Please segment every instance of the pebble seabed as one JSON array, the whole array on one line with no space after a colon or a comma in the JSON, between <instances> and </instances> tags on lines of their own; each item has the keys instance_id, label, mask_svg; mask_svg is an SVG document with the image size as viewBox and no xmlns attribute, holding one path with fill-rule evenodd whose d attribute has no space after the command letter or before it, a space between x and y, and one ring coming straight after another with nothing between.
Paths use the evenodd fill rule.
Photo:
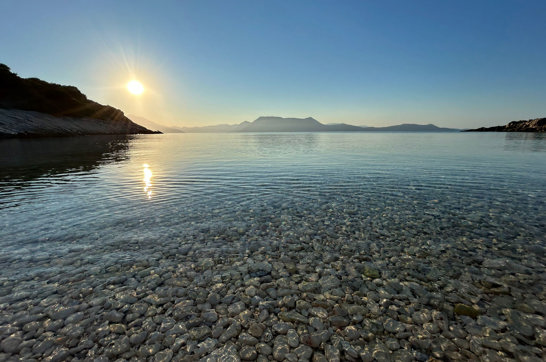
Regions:
<instances>
[{"instance_id":1,"label":"pebble seabed","mask_svg":"<svg viewBox=\"0 0 546 362\"><path fill-rule=\"evenodd\" d=\"M376 227L348 232L351 223L328 225L328 221L283 229L283 219L272 219L251 230L234 227L202 230L191 236L171 237L152 243L143 239L128 241L122 250L114 243L97 247L65 249L54 257L46 253L18 256L3 255L0 261L3 276L0 280L0 360L67 360L232 361L247 360L306 361L364 361L503 360L542 361L546 354L546 305L544 248L541 243L503 242L489 236L470 238L458 235L442 241L431 235L415 234L420 226L393 234Z\"/></svg>"}]
</instances>

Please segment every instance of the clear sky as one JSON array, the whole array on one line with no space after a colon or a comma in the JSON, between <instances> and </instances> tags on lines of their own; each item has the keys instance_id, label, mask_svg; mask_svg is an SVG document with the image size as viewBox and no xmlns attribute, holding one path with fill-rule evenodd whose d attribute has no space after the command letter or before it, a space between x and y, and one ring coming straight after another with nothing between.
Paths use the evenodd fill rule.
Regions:
<instances>
[{"instance_id":1,"label":"clear sky","mask_svg":"<svg viewBox=\"0 0 546 362\"><path fill-rule=\"evenodd\" d=\"M0 60L22 77L37 77L52 82L76 86L91 99L161 123L182 126L252 121L259 116L313 117L324 123L342 122L373 126L403 123L426 123L459 128L503 124L509 121L546 116L546 0L493 1L406 1L332 1L313 0L239 1L233 0L159 1L1 0L0 5ZM144 83L145 91L141 96L130 95L124 86L133 77Z\"/></svg>"}]
</instances>

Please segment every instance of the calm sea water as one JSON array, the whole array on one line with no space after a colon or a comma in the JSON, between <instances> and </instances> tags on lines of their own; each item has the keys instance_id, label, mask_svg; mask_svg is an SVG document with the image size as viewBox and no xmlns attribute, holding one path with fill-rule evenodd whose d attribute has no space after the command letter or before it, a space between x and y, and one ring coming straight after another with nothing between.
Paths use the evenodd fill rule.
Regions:
<instances>
[{"instance_id":1,"label":"calm sea water","mask_svg":"<svg viewBox=\"0 0 546 362\"><path fill-rule=\"evenodd\" d=\"M295 242L303 236L324 240L331 238L391 239L400 242L412 239L444 244L454 238L465 237L479 244L497 240L508 244L545 247L546 223L546 136L531 134L405 133L297 133L293 134L175 134L126 137L86 137L0 141L0 267L3 263L2 279L14 277L22 272L15 267L20 260L25 273L32 273L32 258L45 258L84 251L92 257L129 261L142 253L141 248L130 248L135 243L152 246L174 240L197 247L205 241L214 241L228 252L239 252L253 242Z\"/></svg>"}]
</instances>

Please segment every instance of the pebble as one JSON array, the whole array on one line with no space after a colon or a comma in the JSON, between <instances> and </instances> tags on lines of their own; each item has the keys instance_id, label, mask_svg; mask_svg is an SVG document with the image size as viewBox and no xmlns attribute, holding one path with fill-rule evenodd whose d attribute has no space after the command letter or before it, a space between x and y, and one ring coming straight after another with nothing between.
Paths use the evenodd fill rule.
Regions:
<instances>
[{"instance_id":1,"label":"pebble","mask_svg":"<svg viewBox=\"0 0 546 362\"><path fill-rule=\"evenodd\" d=\"M245 204L246 211L233 204L222 206L240 212L216 225L217 218L195 214L195 226L157 243L146 235L126 242L127 253L120 252L120 243L56 255L45 252L16 259L6 256L0 262L6 273L0 282L0 360L80 360L223 361L253 360L380 361L477 360L541 360L546 346L546 332L544 282L540 277L544 269L544 247L530 241L538 224L510 235L497 232L502 225L489 225L489 209L497 207L492 200L480 204L484 214L454 218L435 210L440 202L458 207L457 199L426 200L425 194L411 198L411 212L401 215L386 197L382 204L358 193L347 199L335 192L329 204L316 200L313 211L295 203L269 209L257 200ZM423 225L435 225L432 233L422 235ZM453 230L452 222L460 233L450 234L442 231ZM356 202L375 204L360 209ZM28 273L11 274L11 270L28 270ZM44 273L29 273L39 267ZM252 219L243 219L252 210ZM392 222L401 226L393 230Z\"/></svg>"},{"instance_id":2,"label":"pebble","mask_svg":"<svg viewBox=\"0 0 546 362\"><path fill-rule=\"evenodd\" d=\"M2 340L0 344L0 346L4 352L12 354L18 352L20 348L20 346L22 342L22 338L15 336L11 336Z\"/></svg>"},{"instance_id":3,"label":"pebble","mask_svg":"<svg viewBox=\"0 0 546 362\"><path fill-rule=\"evenodd\" d=\"M239 353L241 359L244 360L250 361L252 360L256 360L258 356L256 349L252 346L247 345L242 347Z\"/></svg>"},{"instance_id":4,"label":"pebble","mask_svg":"<svg viewBox=\"0 0 546 362\"><path fill-rule=\"evenodd\" d=\"M263 327L259 324L254 322L252 323L251 323L248 329L248 333L253 336L257 338L259 338L262 336L263 332Z\"/></svg>"},{"instance_id":5,"label":"pebble","mask_svg":"<svg viewBox=\"0 0 546 362\"><path fill-rule=\"evenodd\" d=\"M286 344L281 344L275 344L273 348L273 358L278 361L280 361L284 360L286 356L289 352L289 346Z\"/></svg>"}]
</instances>

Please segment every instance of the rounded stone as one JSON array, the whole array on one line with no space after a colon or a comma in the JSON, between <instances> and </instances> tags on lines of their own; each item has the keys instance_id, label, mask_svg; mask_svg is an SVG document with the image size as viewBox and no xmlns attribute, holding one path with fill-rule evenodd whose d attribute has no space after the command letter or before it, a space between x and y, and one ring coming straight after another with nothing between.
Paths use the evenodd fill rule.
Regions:
<instances>
[{"instance_id":1,"label":"rounded stone","mask_svg":"<svg viewBox=\"0 0 546 362\"><path fill-rule=\"evenodd\" d=\"M254 360L258 357L258 353L254 347L249 345L244 345L239 352L240 357L242 360L246 360L249 361Z\"/></svg>"},{"instance_id":2,"label":"rounded stone","mask_svg":"<svg viewBox=\"0 0 546 362\"><path fill-rule=\"evenodd\" d=\"M22 339L20 337L16 336L10 336L2 341L0 345L0 346L4 352L12 354L19 352L21 343L22 343Z\"/></svg>"}]
</instances>

